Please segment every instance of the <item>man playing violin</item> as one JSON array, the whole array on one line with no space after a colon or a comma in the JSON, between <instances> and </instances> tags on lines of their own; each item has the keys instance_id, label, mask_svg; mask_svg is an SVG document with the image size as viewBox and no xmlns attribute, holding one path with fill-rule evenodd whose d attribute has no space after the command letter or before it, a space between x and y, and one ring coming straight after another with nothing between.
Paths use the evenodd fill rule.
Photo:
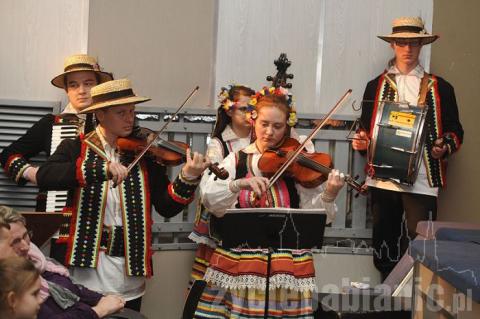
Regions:
<instances>
[{"instance_id":1,"label":"man playing violin","mask_svg":"<svg viewBox=\"0 0 480 319\"><path fill-rule=\"evenodd\" d=\"M128 171L128 160L121 160L117 150L117 140L130 135L134 126L135 104L145 102L151 99L135 95L128 79L108 81L91 89L93 104L81 113L94 113L99 124L95 130L74 140L66 140L61 143L57 150L39 170L36 176L39 186L49 189L71 189L64 212L66 221L61 230L60 240L69 243L65 263L71 268L73 277L88 288L106 294L118 294L127 301L126 307L136 310L140 310L141 298L145 292L145 277L152 276L151 245L151 204L163 217L171 217L182 211L192 200L201 175L210 162L207 158L197 153L192 154L187 150L186 162L179 175L173 182L169 182L165 167L152 160L143 158Z\"/></svg>"},{"instance_id":2,"label":"man playing violin","mask_svg":"<svg viewBox=\"0 0 480 319\"><path fill-rule=\"evenodd\" d=\"M428 107L425 125L426 135L425 144L417 178L412 186L372 179L367 179L367 184L371 186L373 219L373 245L376 250L373 263L385 278L408 247L408 238L414 238L417 223L422 220L436 219L438 189L446 184L446 159L459 149L463 140L463 131L459 118L457 105L453 87L445 80L432 74L428 74L419 63L419 57L422 46L434 42L439 36L426 33L422 19L415 17L397 18L393 22L392 34L378 37L390 44L395 56L390 62L389 69L367 84L364 95L364 102L360 121L363 127L356 135L352 145L355 150L365 151L374 131L372 120L376 115L379 102L383 100L402 102L407 102L411 105L420 105L424 102ZM402 236L404 225L406 221L408 236ZM399 252L398 245L401 238L401 247ZM386 245L388 251L381 250Z\"/></svg>"},{"instance_id":3,"label":"man playing violin","mask_svg":"<svg viewBox=\"0 0 480 319\"><path fill-rule=\"evenodd\" d=\"M229 178L225 180L215 180L212 176L201 190L203 204L214 216L223 217L228 208L277 207L304 208L325 208L327 215L327 223L332 221L336 212L335 199L344 182L336 169L330 173L326 182L318 187L308 188L302 186L292 178L284 176L279 179L269 188L269 179L264 177L258 166L259 159L266 150L279 147L290 134L290 129L296 122L296 116L292 104L292 98L284 88L263 88L249 103L256 106L256 111L252 111L256 141L240 151L229 154L221 164L229 173ZM268 249L225 249L220 245L214 251L204 277L208 284L201 297L194 318L228 317L234 313L239 317L248 317L253 313L263 313L263 304L258 302L265 299L265 288L264 281L267 274L267 259ZM307 249L276 249L271 253L271 263L275 269L269 280L275 288L270 290L269 313L276 317L309 318L313 316L312 301L312 293L315 289L315 277L312 253ZM245 237L250 236L249 229L244 229Z\"/></svg>"}]
</instances>

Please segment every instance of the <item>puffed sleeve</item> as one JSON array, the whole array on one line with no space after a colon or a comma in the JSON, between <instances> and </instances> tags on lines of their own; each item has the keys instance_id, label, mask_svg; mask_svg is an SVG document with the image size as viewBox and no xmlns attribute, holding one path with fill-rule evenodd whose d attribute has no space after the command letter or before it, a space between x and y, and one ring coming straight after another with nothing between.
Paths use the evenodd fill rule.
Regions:
<instances>
[{"instance_id":1,"label":"puffed sleeve","mask_svg":"<svg viewBox=\"0 0 480 319\"><path fill-rule=\"evenodd\" d=\"M223 148L220 142L217 138L212 138L209 143L207 149L206 154L212 163L220 163L224 160L223 153ZM210 177L211 173L207 171L206 170L202 176L202 178L200 184L200 189L204 188Z\"/></svg>"},{"instance_id":2,"label":"puffed sleeve","mask_svg":"<svg viewBox=\"0 0 480 319\"><path fill-rule=\"evenodd\" d=\"M297 183L295 184L296 188L300 198L300 208L308 209L323 208L325 209L327 217L327 224L331 223L335 218L337 210L337 206L336 206L334 201L330 202L323 202L322 195L325 190L325 182L317 187L313 188L306 188Z\"/></svg>"},{"instance_id":3,"label":"puffed sleeve","mask_svg":"<svg viewBox=\"0 0 480 319\"><path fill-rule=\"evenodd\" d=\"M224 168L229 172L229 177L225 180L215 179L215 175L209 175L205 183L201 186L200 192L204 206L213 214L218 217L222 217L227 209L233 208L237 201L238 193L235 193L230 190L229 185L235 178L236 174L236 153L230 153L221 163L219 166Z\"/></svg>"}]
</instances>

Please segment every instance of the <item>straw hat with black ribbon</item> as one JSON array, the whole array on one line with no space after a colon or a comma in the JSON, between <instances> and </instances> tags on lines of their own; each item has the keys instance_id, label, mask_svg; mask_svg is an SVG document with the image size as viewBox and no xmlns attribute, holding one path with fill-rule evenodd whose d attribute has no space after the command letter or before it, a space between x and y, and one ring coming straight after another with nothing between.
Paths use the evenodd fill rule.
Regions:
<instances>
[{"instance_id":1,"label":"straw hat with black ribbon","mask_svg":"<svg viewBox=\"0 0 480 319\"><path fill-rule=\"evenodd\" d=\"M120 79L109 81L93 87L90 92L92 99L92 104L79 113L90 113L103 108L127 104L136 104L148 101L151 99L149 98L135 95L132 88L131 81L127 79Z\"/></svg>"},{"instance_id":2,"label":"straw hat with black ribbon","mask_svg":"<svg viewBox=\"0 0 480 319\"><path fill-rule=\"evenodd\" d=\"M96 58L85 54L78 54L67 57L64 62L64 71L62 74L58 75L51 80L51 83L55 86L59 88L65 89L65 76L70 73L82 71L90 71L95 72L98 77L100 83L108 81L113 80L113 75L110 73L102 71L100 67L97 62Z\"/></svg>"},{"instance_id":3,"label":"straw hat with black ribbon","mask_svg":"<svg viewBox=\"0 0 480 319\"><path fill-rule=\"evenodd\" d=\"M430 44L440 37L437 35L428 34L425 29L423 21L420 17L402 17L393 20L392 25L392 33L388 35L379 36L377 37L385 41L390 42L394 41L398 39L412 39L410 40L419 39L422 41L422 45Z\"/></svg>"}]
</instances>

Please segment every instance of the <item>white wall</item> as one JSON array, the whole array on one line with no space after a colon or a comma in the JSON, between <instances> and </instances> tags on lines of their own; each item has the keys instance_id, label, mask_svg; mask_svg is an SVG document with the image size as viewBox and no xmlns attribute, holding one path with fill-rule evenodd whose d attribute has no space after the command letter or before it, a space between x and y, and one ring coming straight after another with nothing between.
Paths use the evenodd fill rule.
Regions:
<instances>
[{"instance_id":1,"label":"white wall","mask_svg":"<svg viewBox=\"0 0 480 319\"><path fill-rule=\"evenodd\" d=\"M312 112L324 112L330 108L347 88L353 89L352 98L359 104L363 96L363 92L368 81L374 78L386 68L388 60L393 56L392 51L387 43L377 38L377 35L390 34L391 30L391 23L393 19L402 16L419 16L423 18L427 29L430 33L432 29L433 0L400 0L396 1L368 0L357 1L353 0L324 0L326 9L323 42L322 67L320 81L315 84L320 88L318 97L319 102L314 105ZM430 46L425 46L422 51L420 59L428 71L430 60ZM340 114L360 114L353 111L351 107L346 106L341 109Z\"/></svg>"},{"instance_id":2,"label":"white wall","mask_svg":"<svg viewBox=\"0 0 480 319\"><path fill-rule=\"evenodd\" d=\"M378 0L307 0L303 1L251 0L220 0L218 14L215 91L233 81L250 85L257 89L266 84L265 75L275 74L273 62L281 52L286 53L292 64L288 72L294 74L292 91L296 99L298 111L305 113L326 113L348 88L353 88L353 99L360 101L367 82L383 71L392 54L388 44L376 37L376 35L390 33L392 19L399 16L420 16L425 20L427 29L431 31L433 4L433 0L382 1ZM428 70L430 47L425 47L421 58ZM351 108L345 106L338 114L356 114Z\"/></svg>"},{"instance_id":3,"label":"white wall","mask_svg":"<svg viewBox=\"0 0 480 319\"><path fill-rule=\"evenodd\" d=\"M63 62L65 57L72 54L87 52L88 21L88 0L1 0L0 5L0 37L1 41L0 60L0 99L51 101L57 101L65 98L65 93L49 83L52 78L63 71Z\"/></svg>"},{"instance_id":4,"label":"white wall","mask_svg":"<svg viewBox=\"0 0 480 319\"><path fill-rule=\"evenodd\" d=\"M389 33L392 18L403 15L421 15L430 31L432 23L433 0L399 0L395 1L373 0L305 0L301 1L283 0L208 0L203 1L185 0L142 1L112 0L93 1L85 0L2 0L0 4L0 37L4 46L0 53L0 99L53 100L64 99L64 93L48 84L52 77L61 71L64 57L71 54L85 52L98 56L102 65L118 77L131 77L139 93L152 97L151 105L164 106L175 106L191 88L198 84L202 89L191 103L193 107L216 106L215 96L220 87L233 81L250 85L257 89L266 84L265 76L275 74L273 60L284 51L293 62L290 72L294 74L293 89L299 111L309 113L326 112L347 88L353 88L353 99L360 101L366 82L382 71L391 54L387 44L375 37L379 34ZM421 58L428 69L430 49L427 45ZM349 107L345 106L339 114L356 114Z\"/></svg>"},{"instance_id":5,"label":"white wall","mask_svg":"<svg viewBox=\"0 0 480 319\"><path fill-rule=\"evenodd\" d=\"M215 18L216 0L196 0L143 0L139 1L121 0L98 0L90 2L89 53L98 56L107 70L114 73L115 78L127 77L132 79L134 91L139 94L153 99L143 105L151 105L176 108L197 84L201 88L189 103L187 107L207 108L211 103L211 95L213 84L215 32Z\"/></svg>"}]
</instances>

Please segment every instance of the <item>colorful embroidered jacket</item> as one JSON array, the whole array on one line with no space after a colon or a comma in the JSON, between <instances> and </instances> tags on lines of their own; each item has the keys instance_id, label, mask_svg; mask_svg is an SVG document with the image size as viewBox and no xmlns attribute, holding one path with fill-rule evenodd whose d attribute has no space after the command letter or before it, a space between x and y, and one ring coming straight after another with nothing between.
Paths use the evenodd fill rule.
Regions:
<instances>
[{"instance_id":1,"label":"colorful embroidered jacket","mask_svg":"<svg viewBox=\"0 0 480 319\"><path fill-rule=\"evenodd\" d=\"M70 122L74 118L78 119L73 113L64 113L59 115L47 114L38 121L23 135L17 140L13 142L3 150L0 156L0 162L7 176L19 186L24 186L28 181L22 177L24 172L30 166L29 159L43 152L48 157L51 151L52 130L53 124L61 124L66 121ZM45 211L46 207L46 194L45 190L40 189L37 199L36 211Z\"/></svg>"},{"instance_id":2,"label":"colorful embroidered jacket","mask_svg":"<svg viewBox=\"0 0 480 319\"><path fill-rule=\"evenodd\" d=\"M22 136L17 140L12 143L2 151L0 158L1 163L6 173L17 185L21 186L25 185L27 181L22 176L25 169L30 166L28 160L42 152L43 152L49 157L51 149L52 127L55 123L62 123L64 116L60 115L46 114L37 122ZM75 117L72 113L68 115Z\"/></svg>"},{"instance_id":3,"label":"colorful embroidered jacket","mask_svg":"<svg viewBox=\"0 0 480 319\"><path fill-rule=\"evenodd\" d=\"M426 120L426 136L423 156L427 167L427 172L429 183L431 187L442 187L446 185L446 158L458 150L463 142L463 129L459 120L458 110L454 90L452 86L445 80L434 75L430 75L426 100L428 106L428 110ZM383 100L398 101L398 94L394 75L385 72L368 83L363 96L364 103L362 108L361 123L364 129L369 133L369 137L372 137L378 102ZM441 137L448 137L445 141L448 148L443 159L434 159L431 154L434 143L434 141Z\"/></svg>"},{"instance_id":4,"label":"colorful embroidered jacket","mask_svg":"<svg viewBox=\"0 0 480 319\"><path fill-rule=\"evenodd\" d=\"M71 189L64 212L67 222L62 226L60 237L68 243L66 264L71 266L96 268L104 227L103 223L107 194L109 190L107 173L108 165L105 153L98 135L94 131L74 140L66 140L61 143L56 151L40 169L37 174L38 185L46 189ZM127 178L119 185L121 207L123 222L123 236L118 236L122 242L126 264L126 274L133 276L148 276L152 275L151 260L151 204L163 217L171 217L182 211L193 199L197 183L192 183L177 177L173 183L169 182L165 167L148 160L141 160L130 172Z\"/></svg>"}]
</instances>

